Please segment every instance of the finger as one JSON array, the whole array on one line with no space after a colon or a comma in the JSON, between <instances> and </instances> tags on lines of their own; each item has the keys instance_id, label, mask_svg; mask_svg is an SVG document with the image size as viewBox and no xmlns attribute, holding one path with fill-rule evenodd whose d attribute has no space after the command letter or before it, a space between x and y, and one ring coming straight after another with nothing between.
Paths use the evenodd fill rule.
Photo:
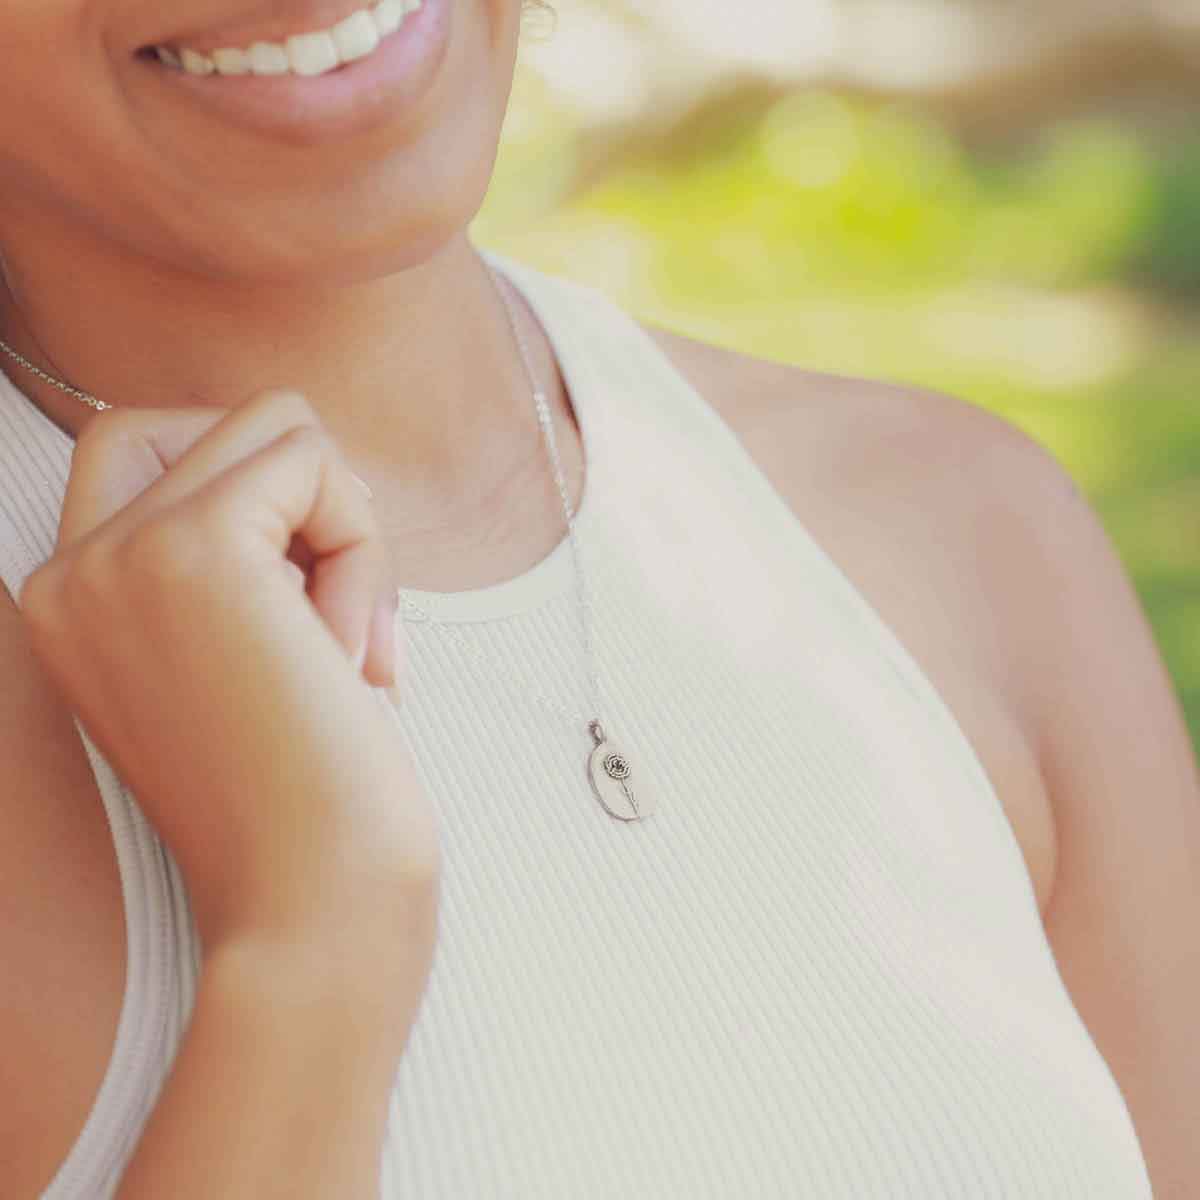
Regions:
<instances>
[{"instance_id":1,"label":"finger","mask_svg":"<svg viewBox=\"0 0 1200 1200\"><path fill-rule=\"evenodd\" d=\"M131 457L138 439L144 440L163 463L165 473L118 511L106 511L103 519L112 521L112 532L119 537L143 523L151 515L183 499L226 470L293 428L301 426L322 427L318 416L305 397L296 390L275 388L259 392L235 408L214 408L215 417L204 410L190 412L181 422L164 419L164 410L124 410L119 421L91 422L75 446L81 471L104 470L91 467L91 458L115 454ZM85 535L101 523L90 509L81 508L73 514L67 537L60 534L64 545ZM185 435L190 421L194 436L188 441ZM207 420L207 427L200 431L196 427Z\"/></svg>"},{"instance_id":2,"label":"finger","mask_svg":"<svg viewBox=\"0 0 1200 1200\"><path fill-rule=\"evenodd\" d=\"M378 598L372 617L367 656L364 671L365 679L376 686L393 686L397 680L399 647L396 635L396 592L392 588L388 594Z\"/></svg>"},{"instance_id":3,"label":"finger","mask_svg":"<svg viewBox=\"0 0 1200 1200\"><path fill-rule=\"evenodd\" d=\"M215 536L234 553L235 566L253 576L265 569L277 570L295 535L301 537L314 557L308 583L309 596L348 657L353 656L369 632L372 612L383 576L383 551L370 502L356 485L331 440L314 425L298 425L212 479L172 508L171 520L180 522L179 540L197 545L212 544Z\"/></svg>"},{"instance_id":4,"label":"finger","mask_svg":"<svg viewBox=\"0 0 1200 1200\"><path fill-rule=\"evenodd\" d=\"M378 599L380 567L379 545L376 539L367 538L322 556L318 555L310 581L309 596L333 632L345 631L343 644L357 672L363 672L365 654L369 651L373 625L373 615Z\"/></svg>"},{"instance_id":5,"label":"finger","mask_svg":"<svg viewBox=\"0 0 1200 1200\"><path fill-rule=\"evenodd\" d=\"M284 559L285 575L292 586L301 593L305 593L307 588L307 575L297 564L289 559Z\"/></svg>"},{"instance_id":6,"label":"finger","mask_svg":"<svg viewBox=\"0 0 1200 1200\"><path fill-rule=\"evenodd\" d=\"M194 442L227 415L230 410L213 406L205 408L109 411L91 421L75 443L57 537L58 549L76 542L124 508L159 478Z\"/></svg>"}]
</instances>

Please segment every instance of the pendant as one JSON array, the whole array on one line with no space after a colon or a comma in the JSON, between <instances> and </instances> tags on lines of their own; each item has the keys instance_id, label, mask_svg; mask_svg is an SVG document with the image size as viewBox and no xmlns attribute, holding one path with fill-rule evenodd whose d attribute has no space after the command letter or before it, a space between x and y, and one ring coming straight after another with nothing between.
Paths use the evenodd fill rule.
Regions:
<instances>
[{"instance_id":1,"label":"pendant","mask_svg":"<svg viewBox=\"0 0 1200 1200\"><path fill-rule=\"evenodd\" d=\"M598 719L589 722L589 730L595 743L588 760L588 772L592 788L601 805L612 817L624 821L639 820L653 812L653 805L641 797L636 798L630 784L631 769L628 759L606 739L603 728Z\"/></svg>"}]
</instances>

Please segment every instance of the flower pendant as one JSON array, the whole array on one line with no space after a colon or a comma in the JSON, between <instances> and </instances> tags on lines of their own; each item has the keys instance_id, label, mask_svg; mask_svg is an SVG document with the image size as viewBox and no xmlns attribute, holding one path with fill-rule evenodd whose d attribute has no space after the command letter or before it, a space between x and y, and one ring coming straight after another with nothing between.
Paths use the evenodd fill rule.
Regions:
<instances>
[{"instance_id":1,"label":"flower pendant","mask_svg":"<svg viewBox=\"0 0 1200 1200\"><path fill-rule=\"evenodd\" d=\"M603 808L614 818L624 821L640 820L654 810L644 797L636 797L630 784L631 768L628 758L606 739L603 728L598 720L594 720L588 725L595 744L589 756L588 771L592 789Z\"/></svg>"}]
</instances>

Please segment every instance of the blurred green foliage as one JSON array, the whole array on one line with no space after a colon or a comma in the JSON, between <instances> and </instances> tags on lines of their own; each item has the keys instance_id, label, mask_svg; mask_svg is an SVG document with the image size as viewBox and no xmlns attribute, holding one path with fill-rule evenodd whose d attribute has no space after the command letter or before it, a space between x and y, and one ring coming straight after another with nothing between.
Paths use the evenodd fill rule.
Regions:
<instances>
[{"instance_id":1,"label":"blurred green foliage","mask_svg":"<svg viewBox=\"0 0 1200 1200\"><path fill-rule=\"evenodd\" d=\"M631 146L596 166L586 136L532 78L519 75L492 190L474 228L479 242L602 288L637 316L722 345L823 370L906 381L951 392L1000 414L1045 444L1080 484L1103 520L1137 586L1200 747L1200 407L1192 397L1200 356L1200 138L1171 139L1112 117L1060 121L999 144L974 144L915 108L822 91L721 98L672 139Z\"/></svg>"}]
</instances>

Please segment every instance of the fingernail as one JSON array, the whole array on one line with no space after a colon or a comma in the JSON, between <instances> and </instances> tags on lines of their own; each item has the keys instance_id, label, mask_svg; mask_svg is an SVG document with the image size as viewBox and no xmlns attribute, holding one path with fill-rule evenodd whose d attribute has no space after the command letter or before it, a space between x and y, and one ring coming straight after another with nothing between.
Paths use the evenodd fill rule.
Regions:
<instances>
[{"instance_id":1,"label":"fingernail","mask_svg":"<svg viewBox=\"0 0 1200 1200\"><path fill-rule=\"evenodd\" d=\"M364 637L360 648L353 657L352 661L356 672L361 673L365 662L368 640Z\"/></svg>"}]
</instances>

